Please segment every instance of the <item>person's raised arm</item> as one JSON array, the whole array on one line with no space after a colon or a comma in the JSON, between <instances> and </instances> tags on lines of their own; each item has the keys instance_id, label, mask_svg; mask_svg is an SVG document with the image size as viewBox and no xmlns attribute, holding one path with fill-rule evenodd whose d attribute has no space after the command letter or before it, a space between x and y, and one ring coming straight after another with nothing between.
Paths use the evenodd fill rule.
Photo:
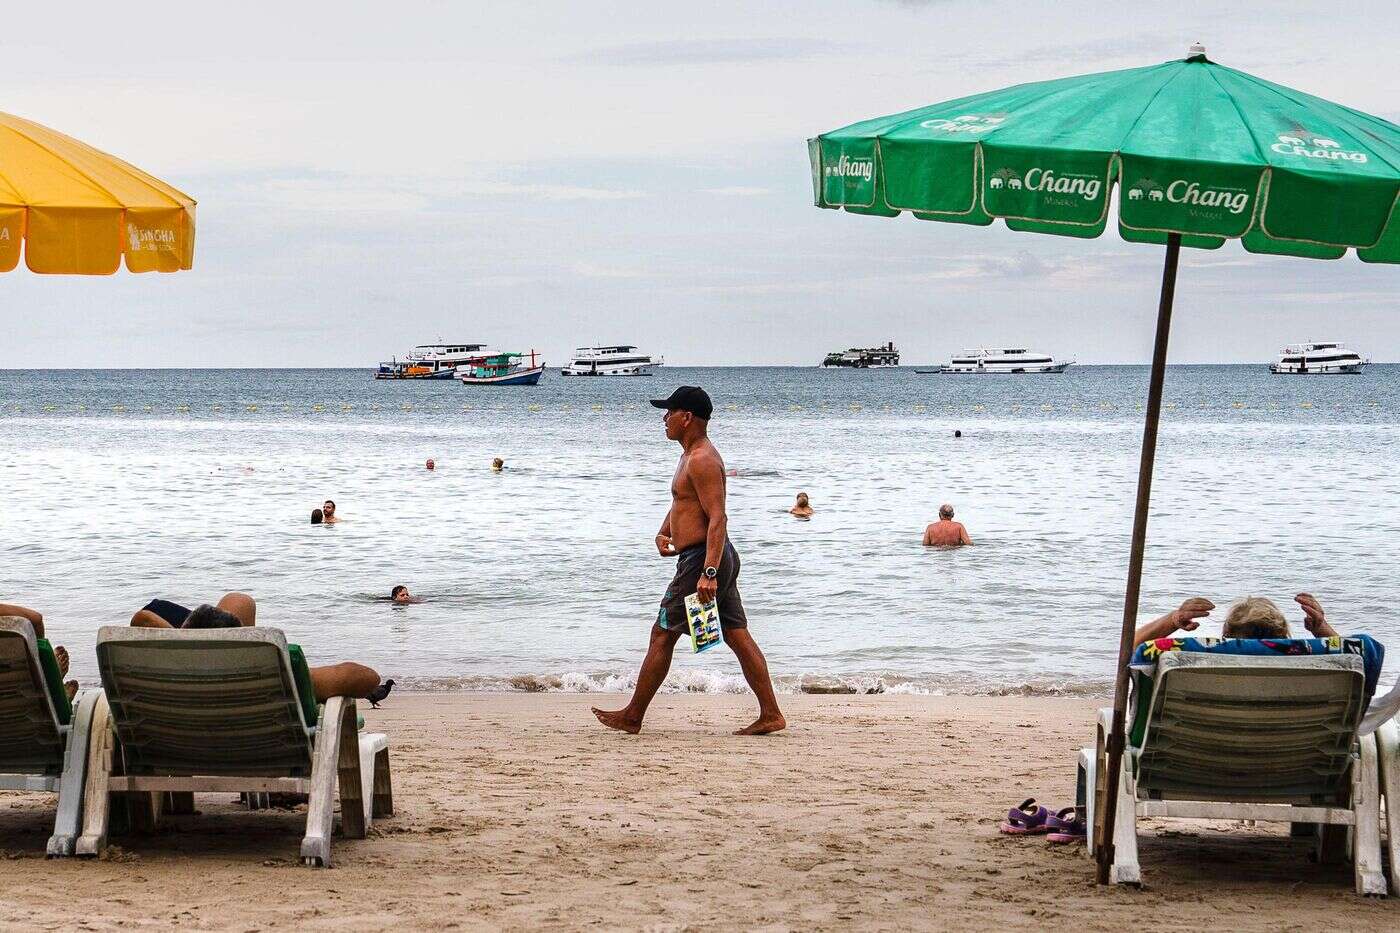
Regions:
<instances>
[{"instance_id":1,"label":"person's raised arm","mask_svg":"<svg viewBox=\"0 0 1400 933\"><path fill-rule=\"evenodd\" d=\"M37 611L16 605L0 603L0 616L16 616L24 618L30 622L37 638L44 637L43 615Z\"/></svg>"},{"instance_id":2,"label":"person's raised arm","mask_svg":"<svg viewBox=\"0 0 1400 933\"><path fill-rule=\"evenodd\" d=\"M718 567L723 556L727 535L727 518L725 506L725 482L721 460L716 453L709 452L691 460L689 472L691 481L707 522L705 568ZM702 603L712 602L717 591L717 580L702 576L697 587L697 595Z\"/></svg>"},{"instance_id":3,"label":"person's raised arm","mask_svg":"<svg viewBox=\"0 0 1400 933\"><path fill-rule=\"evenodd\" d=\"M1295 596L1295 600L1302 608L1305 614L1304 627L1316 637L1320 638L1340 636L1338 632L1326 621L1323 609L1315 597L1307 593L1300 593Z\"/></svg>"},{"instance_id":4,"label":"person's raised arm","mask_svg":"<svg viewBox=\"0 0 1400 933\"><path fill-rule=\"evenodd\" d=\"M1180 607L1137 629L1134 640L1134 648L1154 639L1168 637L1178 630L1193 631L1199 627L1198 619L1205 617L1215 606L1211 601L1202 597L1193 597L1184 601Z\"/></svg>"}]
</instances>

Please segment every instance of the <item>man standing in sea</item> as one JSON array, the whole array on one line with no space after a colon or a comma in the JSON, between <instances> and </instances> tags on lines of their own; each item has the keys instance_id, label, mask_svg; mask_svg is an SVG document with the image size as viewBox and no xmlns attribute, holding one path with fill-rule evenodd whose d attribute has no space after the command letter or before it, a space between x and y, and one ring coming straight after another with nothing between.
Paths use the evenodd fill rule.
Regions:
<instances>
[{"instance_id":1,"label":"man standing in sea","mask_svg":"<svg viewBox=\"0 0 1400 933\"><path fill-rule=\"evenodd\" d=\"M727 535L726 474L722 458L706 434L713 407L708 394L700 387L682 386L665 400L652 400L651 405L666 411L663 420L667 438L678 442L684 449L671 483L672 505L655 539L660 556L677 558L676 574L664 596L630 703L619 711L592 710L603 725L636 735L640 731L647 707L667 675L677 640L688 632L684 599L693 592L703 604L716 600L724 641L736 655L746 680L759 702L759 718L735 734L747 735L768 734L785 728L786 722L778 706L764 656L750 634L737 583L741 563Z\"/></svg>"}]
</instances>

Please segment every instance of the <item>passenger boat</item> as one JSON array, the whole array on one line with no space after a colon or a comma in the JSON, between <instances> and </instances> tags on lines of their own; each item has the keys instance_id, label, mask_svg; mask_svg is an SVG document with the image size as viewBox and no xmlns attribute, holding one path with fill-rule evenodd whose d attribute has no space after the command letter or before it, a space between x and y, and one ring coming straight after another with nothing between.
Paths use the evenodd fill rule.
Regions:
<instances>
[{"instance_id":1,"label":"passenger boat","mask_svg":"<svg viewBox=\"0 0 1400 933\"><path fill-rule=\"evenodd\" d=\"M396 359L379 363L375 379L452 379L457 368L488 356L493 352L481 344L443 344L419 345L412 349L402 362Z\"/></svg>"},{"instance_id":2,"label":"passenger boat","mask_svg":"<svg viewBox=\"0 0 1400 933\"><path fill-rule=\"evenodd\" d=\"M1337 343L1307 343L1287 346L1282 350L1278 361L1270 365L1270 372L1276 374L1359 374L1369 362L1357 353Z\"/></svg>"},{"instance_id":3,"label":"passenger boat","mask_svg":"<svg viewBox=\"0 0 1400 933\"><path fill-rule=\"evenodd\" d=\"M981 348L959 351L952 355L948 364L941 369L942 373L1001 374L1036 374L1063 373L1074 361L1058 361L1048 354L1021 348Z\"/></svg>"},{"instance_id":4,"label":"passenger boat","mask_svg":"<svg viewBox=\"0 0 1400 933\"><path fill-rule=\"evenodd\" d=\"M892 341L883 347L865 348L851 348L844 351L835 351L827 354L820 365L826 367L861 368L886 367L898 367L900 360L900 355Z\"/></svg>"},{"instance_id":5,"label":"passenger boat","mask_svg":"<svg viewBox=\"0 0 1400 933\"><path fill-rule=\"evenodd\" d=\"M456 376L464 385L537 385L544 371L544 360L537 361L538 355L533 349L529 354L529 366L522 363L526 354L509 352L497 353L458 368Z\"/></svg>"},{"instance_id":6,"label":"passenger boat","mask_svg":"<svg viewBox=\"0 0 1400 933\"><path fill-rule=\"evenodd\" d=\"M621 345L613 346L577 348L571 361L561 371L562 376L652 376L652 370L665 364L663 357L638 353L636 346Z\"/></svg>"}]
</instances>

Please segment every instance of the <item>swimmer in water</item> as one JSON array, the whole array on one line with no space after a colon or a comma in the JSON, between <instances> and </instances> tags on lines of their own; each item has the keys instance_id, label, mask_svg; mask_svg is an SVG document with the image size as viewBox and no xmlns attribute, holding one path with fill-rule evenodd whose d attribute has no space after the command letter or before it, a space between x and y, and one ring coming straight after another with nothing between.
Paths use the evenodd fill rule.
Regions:
<instances>
[{"instance_id":1,"label":"swimmer in water","mask_svg":"<svg viewBox=\"0 0 1400 933\"><path fill-rule=\"evenodd\" d=\"M323 511L319 508L312 509L311 518L311 524L316 525L322 524L324 520Z\"/></svg>"},{"instance_id":2,"label":"swimmer in water","mask_svg":"<svg viewBox=\"0 0 1400 933\"><path fill-rule=\"evenodd\" d=\"M432 471L435 470L435 462L433 458L428 458L426 462L425 466L428 471Z\"/></svg>"},{"instance_id":3,"label":"swimmer in water","mask_svg":"<svg viewBox=\"0 0 1400 933\"><path fill-rule=\"evenodd\" d=\"M328 499L323 504L322 510L323 516L323 520L325 524L334 524L340 522L336 515L336 505L333 500Z\"/></svg>"},{"instance_id":4,"label":"swimmer in water","mask_svg":"<svg viewBox=\"0 0 1400 933\"><path fill-rule=\"evenodd\" d=\"M803 518L810 518L813 513L812 507L810 506L808 494L804 492L799 492L796 497L796 503L789 511L794 517Z\"/></svg>"},{"instance_id":5,"label":"swimmer in water","mask_svg":"<svg viewBox=\"0 0 1400 933\"><path fill-rule=\"evenodd\" d=\"M501 458L498 457L493 459L491 467L494 472L502 472L505 467L505 461Z\"/></svg>"},{"instance_id":6,"label":"swimmer in water","mask_svg":"<svg viewBox=\"0 0 1400 933\"><path fill-rule=\"evenodd\" d=\"M953 520L954 510L951 504L942 504L939 510L939 520L927 526L923 538L923 546L960 546L973 544L963 524Z\"/></svg>"},{"instance_id":7,"label":"swimmer in water","mask_svg":"<svg viewBox=\"0 0 1400 933\"><path fill-rule=\"evenodd\" d=\"M405 585L400 584L394 586L391 590L390 600L396 604L403 605L414 604L422 601L419 598L412 596Z\"/></svg>"}]
</instances>

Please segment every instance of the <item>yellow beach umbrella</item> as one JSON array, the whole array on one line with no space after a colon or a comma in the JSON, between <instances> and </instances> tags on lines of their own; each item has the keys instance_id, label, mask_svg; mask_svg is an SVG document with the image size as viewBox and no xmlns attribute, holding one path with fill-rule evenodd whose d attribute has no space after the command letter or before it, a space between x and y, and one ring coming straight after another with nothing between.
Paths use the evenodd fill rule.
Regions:
<instances>
[{"instance_id":1,"label":"yellow beach umbrella","mask_svg":"<svg viewBox=\"0 0 1400 933\"><path fill-rule=\"evenodd\" d=\"M79 274L113 274L124 257L129 272L188 270L192 267L195 229L195 200L134 166L72 138L22 118L0 113L0 273L17 267L22 247L27 268L36 273Z\"/></svg>"}]
</instances>

